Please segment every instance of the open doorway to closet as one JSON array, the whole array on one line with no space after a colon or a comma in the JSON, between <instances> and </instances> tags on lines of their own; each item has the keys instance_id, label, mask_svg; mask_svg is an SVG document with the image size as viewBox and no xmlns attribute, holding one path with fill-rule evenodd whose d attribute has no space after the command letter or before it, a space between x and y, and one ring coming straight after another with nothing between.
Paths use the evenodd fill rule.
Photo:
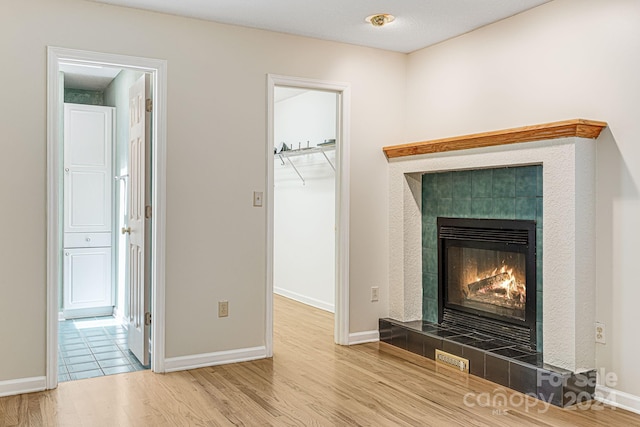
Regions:
<instances>
[{"instance_id":1,"label":"open doorway to closet","mask_svg":"<svg viewBox=\"0 0 640 427\"><path fill-rule=\"evenodd\" d=\"M332 313L335 309L335 177L337 118L337 96L336 92L284 87L275 87L274 130L274 293Z\"/></svg>"},{"instance_id":2,"label":"open doorway to closet","mask_svg":"<svg viewBox=\"0 0 640 427\"><path fill-rule=\"evenodd\" d=\"M349 137L350 84L283 76L267 75L268 106L267 183L265 199L267 211L267 243L266 344L268 357L273 355L273 332L274 293L314 307L334 313L334 343L349 345Z\"/></svg>"},{"instance_id":3,"label":"open doorway to closet","mask_svg":"<svg viewBox=\"0 0 640 427\"><path fill-rule=\"evenodd\" d=\"M54 388L59 382L148 369L163 372L164 344L164 271L162 259L164 255L164 152L166 105L165 61L49 47L48 58L48 138L47 347L47 388ZM151 329L151 314L157 312L156 321Z\"/></svg>"}]
</instances>

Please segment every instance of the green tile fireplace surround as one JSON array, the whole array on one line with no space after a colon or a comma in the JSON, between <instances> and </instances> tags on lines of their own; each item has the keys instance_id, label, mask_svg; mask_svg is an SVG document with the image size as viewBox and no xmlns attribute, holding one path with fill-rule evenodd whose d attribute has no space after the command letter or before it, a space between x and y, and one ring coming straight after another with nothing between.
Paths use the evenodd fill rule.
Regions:
<instances>
[{"instance_id":1,"label":"green tile fireplace surround","mask_svg":"<svg viewBox=\"0 0 640 427\"><path fill-rule=\"evenodd\" d=\"M536 285L537 297L536 323L538 342L538 351L542 352L542 239L543 233L542 196L542 165L523 166L427 173L422 176L422 285L423 293L422 316L423 320L434 323L438 323L438 282L437 217L513 219L536 220L536 249L537 281Z\"/></svg>"}]
</instances>

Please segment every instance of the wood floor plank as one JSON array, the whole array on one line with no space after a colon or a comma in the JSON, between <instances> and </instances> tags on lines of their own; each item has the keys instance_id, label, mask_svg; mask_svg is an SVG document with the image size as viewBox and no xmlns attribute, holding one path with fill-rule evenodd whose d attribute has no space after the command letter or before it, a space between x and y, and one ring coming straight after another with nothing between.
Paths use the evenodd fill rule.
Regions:
<instances>
[{"instance_id":1,"label":"wood floor plank","mask_svg":"<svg viewBox=\"0 0 640 427\"><path fill-rule=\"evenodd\" d=\"M12 426L248 426L451 426L501 427L516 426L640 426L640 415L594 403L589 407L560 409L474 376L461 373L384 343L371 343L347 347L334 345L333 340L333 315L277 296L275 300L274 358L165 374L156 374L146 371L61 383L57 390L0 398L0 427Z\"/></svg>"}]
</instances>

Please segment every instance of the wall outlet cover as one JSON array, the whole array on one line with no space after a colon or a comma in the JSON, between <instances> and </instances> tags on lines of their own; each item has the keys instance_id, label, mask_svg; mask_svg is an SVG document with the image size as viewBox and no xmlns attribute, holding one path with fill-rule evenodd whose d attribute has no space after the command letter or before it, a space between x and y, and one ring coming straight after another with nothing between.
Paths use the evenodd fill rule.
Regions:
<instances>
[{"instance_id":1,"label":"wall outlet cover","mask_svg":"<svg viewBox=\"0 0 640 427\"><path fill-rule=\"evenodd\" d=\"M597 343L606 344L606 331L605 324L601 322L596 322L595 325L595 342Z\"/></svg>"},{"instance_id":2,"label":"wall outlet cover","mask_svg":"<svg viewBox=\"0 0 640 427\"><path fill-rule=\"evenodd\" d=\"M218 317L228 317L229 313L228 301L219 301L218 304Z\"/></svg>"}]
</instances>

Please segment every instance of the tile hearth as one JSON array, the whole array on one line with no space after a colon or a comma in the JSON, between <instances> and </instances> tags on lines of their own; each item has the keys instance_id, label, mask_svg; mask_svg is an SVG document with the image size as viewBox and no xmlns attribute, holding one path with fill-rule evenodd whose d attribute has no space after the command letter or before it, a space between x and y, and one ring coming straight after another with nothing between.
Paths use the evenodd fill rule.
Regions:
<instances>
[{"instance_id":1,"label":"tile hearth","mask_svg":"<svg viewBox=\"0 0 640 427\"><path fill-rule=\"evenodd\" d=\"M469 360L469 368L471 374L534 397L560 407L564 407L592 399L595 389L595 370L577 374L544 363L543 355L502 338L459 327L446 327L424 321L403 322L387 318L379 320L380 341L387 343L435 361L435 350L441 350Z\"/></svg>"}]
</instances>

